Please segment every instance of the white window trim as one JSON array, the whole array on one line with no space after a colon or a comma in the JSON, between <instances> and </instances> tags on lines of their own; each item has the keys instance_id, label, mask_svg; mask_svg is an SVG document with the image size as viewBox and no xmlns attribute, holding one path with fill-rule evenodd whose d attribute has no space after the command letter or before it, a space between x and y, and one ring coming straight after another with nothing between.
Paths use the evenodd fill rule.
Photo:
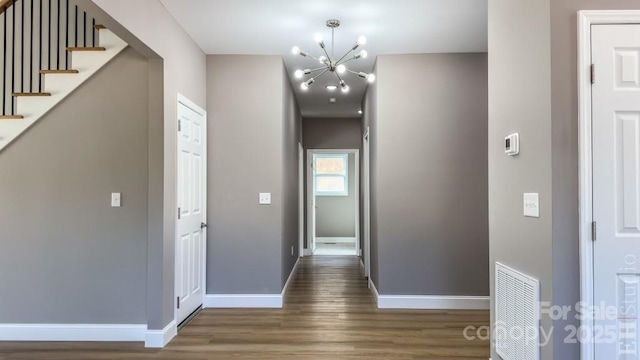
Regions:
<instances>
[{"instance_id":1,"label":"white window trim","mask_svg":"<svg viewBox=\"0 0 640 360\"><path fill-rule=\"evenodd\" d=\"M349 155L348 153L334 154L314 154L314 163L317 158L343 158L344 162L344 174L317 174L314 170L314 193L316 196L327 197L348 197L349 195ZM323 191L318 191L317 188L316 179L319 177L335 177L339 176L343 177L344 183L344 191L339 192Z\"/></svg>"}]
</instances>

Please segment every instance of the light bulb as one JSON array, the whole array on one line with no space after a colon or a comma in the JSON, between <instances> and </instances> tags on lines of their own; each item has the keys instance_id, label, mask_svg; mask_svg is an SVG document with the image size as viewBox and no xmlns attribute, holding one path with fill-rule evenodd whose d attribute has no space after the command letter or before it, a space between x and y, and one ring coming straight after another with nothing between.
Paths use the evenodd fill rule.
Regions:
<instances>
[{"instance_id":1,"label":"light bulb","mask_svg":"<svg viewBox=\"0 0 640 360\"><path fill-rule=\"evenodd\" d=\"M304 91L308 90L309 87L306 82L301 83L301 86L300 86L302 90L306 90Z\"/></svg>"},{"instance_id":2,"label":"light bulb","mask_svg":"<svg viewBox=\"0 0 640 360\"><path fill-rule=\"evenodd\" d=\"M296 70L294 74L295 78L298 78L299 79L303 77L304 76L304 72L301 70Z\"/></svg>"},{"instance_id":3,"label":"light bulb","mask_svg":"<svg viewBox=\"0 0 640 360\"><path fill-rule=\"evenodd\" d=\"M371 83L375 82L376 78L375 74L371 73L372 74L368 74L366 78L369 83Z\"/></svg>"},{"instance_id":4,"label":"light bulb","mask_svg":"<svg viewBox=\"0 0 640 360\"><path fill-rule=\"evenodd\" d=\"M319 44L323 42L323 38L322 34L318 33L314 36L315 43L316 41Z\"/></svg>"},{"instance_id":5,"label":"light bulb","mask_svg":"<svg viewBox=\"0 0 640 360\"><path fill-rule=\"evenodd\" d=\"M343 86L341 90L342 90L343 93L347 93L349 90L349 86L345 86L347 85Z\"/></svg>"},{"instance_id":6,"label":"light bulb","mask_svg":"<svg viewBox=\"0 0 640 360\"><path fill-rule=\"evenodd\" d=\"M358 110L358 114L362 115L361 114L364 112L362 110Z\"/></svg>"},{"instance_id":7,"label":"light bulb","mask_svg":"<svg viewBox=\"0 0 640 360\"><path fill-rule=\"evenodd\" d=\"M327 60L328 59L324 56L322 56L319 58L319 62L322 64L326 64L325 63Z\"/></svg>"},{"instance_id":8,"label":"light bulb","mask_svg":"<svg viewBox=\"0 0 640 360\"><path fill-rule=\"evenodd\" d=\"M358 38L357 43L360 46L365 45L367 41L366 37L363 35Z\"/></svg>"},{"instance_id":9,"label":"light bulb","mask_svg":"<svg viewBox=\"0 0 640 360\"><path fill-rule=\"evenodd\" d=\"M338 73L342 74L343 73L346 71L346 66L343 64L339 64L341 65L338 65L336 69Z\"/></svg>"},{"instance_id":10,"label":"light bulb","mask_svg":"<svg viewBox=\"0 0 640 360\"><path fill-rule=\"evenodd\" d=\"M363 58L367 58L368 56L368 52L366 50L362 50L360 53L360 57Z\"/></svg>"},{"instance_id":11,"label":"light bulb","mask_svg":"<svg viewBox=\"0 0 640 360\"><path fill-rule=\"evenodd\" d=\"M292 54L297 55L301 52L300 51L299 47L295 46L292 49Z\"/></svg>"}]
</instances>

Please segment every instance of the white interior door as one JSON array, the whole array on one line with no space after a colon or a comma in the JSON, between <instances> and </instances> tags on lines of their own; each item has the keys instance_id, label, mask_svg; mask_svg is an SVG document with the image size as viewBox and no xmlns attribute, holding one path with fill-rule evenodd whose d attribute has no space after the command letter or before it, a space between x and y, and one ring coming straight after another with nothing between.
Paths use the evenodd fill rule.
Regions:
<instances>
[{"instance_id":1,"label":"white interior door","mask_svg":"<svg viewBox=\"0 0 640 360\"><path fill-rule=\"evenodd\" d=\"M369 136L369 131L368 128L363 137L363 197L364 195L363 204L363 216L364 254L365 275L368 279L370 276L370 159Z\"/></svg>"},{"instance_id":2,"label":"white interior door","mask_svg":"<svg viewBox=\"0 0 640 360\"><path fill-rule=\"evenodd\" d=\"M593 218L597 225L596 239L594 243L594 304L615 308L617 315L596 319L594 332L595 356L597 360L639 359L640 325L638 321L640 306L640 25L593 25L592 30L592 55L596 73L592 91L593 117Z\"/></svg>"},{"instance_id":3,"label":"white interior door","mask_svg":"<svg viewBox=\"0 0 640 360\"><path fill-rule=\"evenodd\" d=\"M178 119L179 123L178 138L178 212L176 250L176 282L177 304L177 322L180 323L203 304L205 290L204 285L206 234L206 209L206 113L185 99L181 99L178 104Z\"/></svg>"},{"instance_id":4,"label":"white interior door","mask_svg":"<svg viewBox=\"0 0 640 360\"><path fill-rule=\"evenodd\" d=\"M310 198L311 204L310 208L311 210L311 218L310 227L311 231L310 235L311 241L311 249L312 255L316 250L316 218L317 202L315 189L316 187L316 173L315 158L312 154L311 161L311 175L312 173L311 191L310 189L311 194Z\"/></svg>"}]
</instances>

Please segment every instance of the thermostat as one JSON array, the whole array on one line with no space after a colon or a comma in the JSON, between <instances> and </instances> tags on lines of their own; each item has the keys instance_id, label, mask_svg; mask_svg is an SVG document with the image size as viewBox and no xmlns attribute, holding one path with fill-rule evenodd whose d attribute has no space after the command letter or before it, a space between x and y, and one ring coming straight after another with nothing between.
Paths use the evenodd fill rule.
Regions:
<instances>
[{"instance_id":1,"label":"thermostat","mask_svg":"<svg viewBox=\"0 0 640 360\"><path fill-rule=\"evenodd\" d=\"M510 156L514 156L519 154L519 133L515 133L505 137L505 153Z\"/></svg>"}]
</instances>

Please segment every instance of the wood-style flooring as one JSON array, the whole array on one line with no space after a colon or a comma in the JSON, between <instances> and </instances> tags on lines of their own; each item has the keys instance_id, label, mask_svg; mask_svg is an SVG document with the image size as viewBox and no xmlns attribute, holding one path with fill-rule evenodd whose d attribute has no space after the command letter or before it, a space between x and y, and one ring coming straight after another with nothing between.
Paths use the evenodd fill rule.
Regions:
<instances>
[{"instance_id":1,"label":"wood-style flooring","mask_svg":"<svg viewBox=\"0 0 640 360\"><path fill-rule=\"evenodd\" d=\"M427 359L487 359L489 355L489 343L485 341L466 341L462 331L467 325L481 326L489 323L489 314L485 311L446 311L378 310L362 274L358 258L347 256L315 256L303 258L286 296L284 309L205 309L179 333L169 345L161 350L144 349L141 343L0 343L0 360L30 359L65 360L88 359L198 359L324 360Z\"/></svg>"}]
</instances>

